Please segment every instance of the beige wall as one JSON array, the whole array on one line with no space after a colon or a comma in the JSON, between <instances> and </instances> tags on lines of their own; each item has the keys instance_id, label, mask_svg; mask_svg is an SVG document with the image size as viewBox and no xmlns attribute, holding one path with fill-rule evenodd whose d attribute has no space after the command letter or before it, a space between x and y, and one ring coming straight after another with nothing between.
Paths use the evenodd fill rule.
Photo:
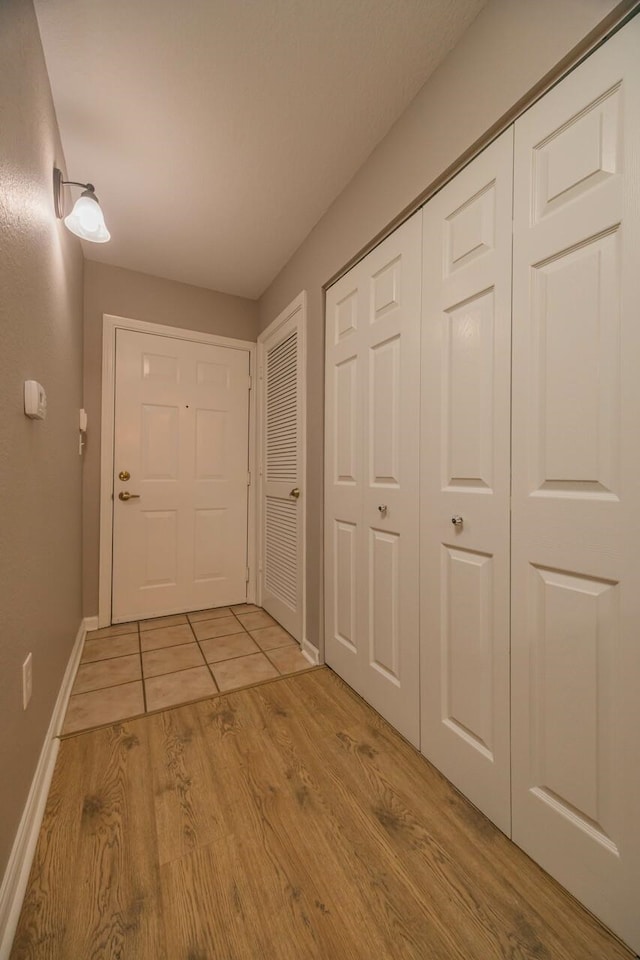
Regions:
<instances>
[{"instance_id":1,"label":"beige wall","mask_svg":"<svg viewBox=\"0 0 640 960\"><path fill-rule=\"evenodd\" d=\"M609 0L491 0L454 48L260 299L260 330L265 328L303 288L309 293L308 370L308 509L307 554L308 639L317 646L319 639L322 561L323 393L324 357L322 286L423 191L617 6L628 6Z\"/></svg>"},{"instance_id":2,"label":"beige wall","mask_svg":"<svg viewBox=\"0 0 640 960\"><path fill-rule=\"evenodd\" d=\"M87 411L89 427L85 451L83 509L83 609L86 617L98 614L100 444L102 337L102 316L108 314L255 342L257 334L258 302L87 260L85 266L84 323L84 404Z\"/></svg>"},{"instance_id":3,"label":"beige wall","mask_svg":"<svg viewBox=\"0 0 640 960\"><path fill-rule=\"evenodd\" d=\"M52 190L53 165L64 166L53 105L34 11L30 0L0 0L0 605L0 882L3 875L72 646L81 621L81 460L78 454L78 414L82 393L82 255L79 242L54 218ZM23 412L23 380L39 379L48 393L48 414L44 422L27 420ZM22 663L30 651L33 655L33 696L26 713L22 707Z\"/></svg>"}]
</instances>

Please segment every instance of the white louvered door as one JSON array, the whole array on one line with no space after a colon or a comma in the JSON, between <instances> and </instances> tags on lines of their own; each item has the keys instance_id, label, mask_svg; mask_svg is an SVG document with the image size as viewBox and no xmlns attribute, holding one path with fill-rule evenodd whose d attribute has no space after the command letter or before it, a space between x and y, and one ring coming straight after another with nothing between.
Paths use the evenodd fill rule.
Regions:
<instances>
[{"instance_id":1,"label":"white louvered door","mask_svg":"<svg viewBox=\"0 0 640 960\"><path fill-rule=\"evenodd\" d=\"M419 743L419 699L418 572L419 548L418 485L420 342L421 213L417 213L327 291L326 323L325 572L326 655L328 664L415 745Z\"/></svg>"},{"instance_id":2,"label":"white louvered door","mask_svg":"<svg viewBox=\"0 0 640 960\"><path fill-rule=\"evenodd\" d=\"M303 432L304 428L303 349L305 300L303 294L271 326L259 343L259 353L262 423L260 467L261 473L261 531L259 585L259 602L289 633L301 643L303 638L304 530L304 494L303 483L304 453Z\"/></svg>"}]
</instances>

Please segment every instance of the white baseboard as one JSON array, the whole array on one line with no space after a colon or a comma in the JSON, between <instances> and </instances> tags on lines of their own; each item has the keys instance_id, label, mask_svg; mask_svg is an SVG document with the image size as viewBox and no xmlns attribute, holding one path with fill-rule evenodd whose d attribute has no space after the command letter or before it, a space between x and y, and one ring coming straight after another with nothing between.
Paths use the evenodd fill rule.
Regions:
<instances>
[{"instance_id":1,"label":"white baseboard","mask_svg":"<svg viewBox=\"0 0 640 960\"><path fill-rule=\"evenodd\" d=\"M320 663L319 650L306 639L302 639L301 652L313 665L317 665Z\"/></svg>"},{"instance_id":2,"label":"white baseboard","mask_svg":"<svg viewBox=\"0 0 640 960\"><path fill-rule=\"evenodd\" d=\"M89 617L85 617L83 622L84 624L85 632L92 631L98 629L99 624L99 620L97 615Z\"/></svg>"},{"instance_id":3,"label":"white baseboard","mask_svg":"<svg viewBox=\"0 0 640 960\"><path fill-rule=\"evenodd\" d=\"M86 618L81 622L53 710L50 722L5 873L0 889L0 960L8 960L24 897L59 747L59 737L80 658L88 625L94 618Z\"/></svg>"}]
</instances>

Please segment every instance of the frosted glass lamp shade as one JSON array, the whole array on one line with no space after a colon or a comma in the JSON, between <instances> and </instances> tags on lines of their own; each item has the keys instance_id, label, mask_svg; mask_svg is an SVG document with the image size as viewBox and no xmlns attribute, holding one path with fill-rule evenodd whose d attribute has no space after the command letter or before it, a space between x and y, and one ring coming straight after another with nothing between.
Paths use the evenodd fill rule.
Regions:
<instances>
[{"instance_id":1,"label":"frosted glass lamp shade","mask_svg":"<svg viewBox=\"0 0 640 960\"><path fill-rule=\"evenodd\" d=\"M106 227L103 214L95 195L91 191L85 190L76 202L70 214L64 218L64 223L70 231L82 239L94 242L103 243L110 240L110 234Z\"/></svg>"}]
</instances>

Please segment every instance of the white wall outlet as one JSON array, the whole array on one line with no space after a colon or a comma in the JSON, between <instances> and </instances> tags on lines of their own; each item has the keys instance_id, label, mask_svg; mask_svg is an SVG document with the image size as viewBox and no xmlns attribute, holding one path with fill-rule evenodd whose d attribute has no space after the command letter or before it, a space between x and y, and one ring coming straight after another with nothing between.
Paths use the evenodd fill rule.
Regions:
<instances>
[{"instance_id":1,"label":"white wall outlet","mask_svg":"<svg viewBox=\"0 0 640 960\"><path fill-rule=\"evenodd\" d=\"M23 674L23 709L26 710L30 701L32 694L32 653L29 654L23 664L22 672Z\"/></svg>"}]
</instances>

